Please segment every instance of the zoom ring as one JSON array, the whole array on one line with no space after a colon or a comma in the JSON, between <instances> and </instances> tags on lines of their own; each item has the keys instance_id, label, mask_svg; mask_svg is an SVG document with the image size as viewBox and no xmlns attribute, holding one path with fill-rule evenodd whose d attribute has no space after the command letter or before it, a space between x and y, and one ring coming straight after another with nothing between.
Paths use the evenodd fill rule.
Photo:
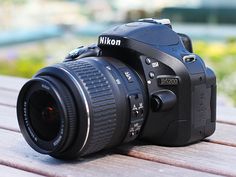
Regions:
<instances>
[{"instance_id":1,"label":"zoom ring","mask_svg":"<svg viewBox=\"0 0 236 177\"><path fill-rule=\"evenodd\" d=\"M82 155L88 154L94 152L104 149L110 142L113 135L115 131L117 123L117 119L115 99L109 82L105 76L96 68L91 64L87 62L82 60L77 60L79 61L65 62L65 65L70 69L76 73L76 74L82 82L85 89L89 96L90 101L91 105L90 120L90 127L89 136L87 144L83 150Z\"/></svg>"}]
</instances>

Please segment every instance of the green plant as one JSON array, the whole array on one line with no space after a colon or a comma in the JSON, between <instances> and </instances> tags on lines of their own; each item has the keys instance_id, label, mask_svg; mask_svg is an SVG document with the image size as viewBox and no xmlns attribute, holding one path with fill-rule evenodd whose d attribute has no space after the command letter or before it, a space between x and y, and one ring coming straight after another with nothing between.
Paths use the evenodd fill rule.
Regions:
<instances>
[{"instance_id":1,"label":"green plant","mask_svg":"<svg viewBox=\"0 0 236 177\"><path fill-rule=\"evenodd\" d=\"M2 74L16 76L29 78L33 76L38 70L46 65L45 59L40 56L34 55L32 55L27 57L16 59L18 60L8 61L4 60L0 61L0 74Z\"/></svg>"},{"instance_id":2,"label":"green plant","mask_svg":"<svg viewBox=\"0 0 236 177\"><path fill-rule=\"evenodd\" d=\"M194 47L195 53L199 54L211 68L213 68L216 74L217 78L218 92L232 99L235 105L236 105L236 56L236 41L234 40L229 40L226 42L208 42L198 41L194 43Z\"/></svg>"}]
</instances>

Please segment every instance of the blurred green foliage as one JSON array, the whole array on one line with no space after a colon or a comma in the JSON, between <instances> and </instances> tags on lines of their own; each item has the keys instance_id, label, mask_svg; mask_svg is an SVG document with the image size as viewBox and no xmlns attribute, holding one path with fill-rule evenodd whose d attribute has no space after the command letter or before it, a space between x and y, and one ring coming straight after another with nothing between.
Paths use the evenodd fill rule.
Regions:
<instances>
[{"instance_id":1,"label":"blurred green foliage","mask_svg":"<svg viewBox=\"0 0 236 177\"><path fill-rule=\"evenodd\" d=\"M236 106L236 39L230 39L225 42L215 42L195 41L193 47L194 45L194 52L198 54L206 62L207 66L211 67L215 71L217 78L218 92L232 99ZM48 62L47 56L49 49L46 50L42 45L38 50L34 51L25 52L18 55L16 59L10 60L0 60L0 74L10 75L30 78L41 68L53 62ZM54 62L58 62L58 60L54 60ZM60 46L63 47L65 48L65 46Z\"/></svg>"},{"instance_id":2,"label":"blurred green foliage","mask_svg":"<svg viewBox=\"0 0 236 177\"><path fill-rule=\"evenodd\" d=\"M217 75L217 79L220 80L236 71L235 69L236 67L236 42L216 43L208 43L200 41L194 43L194 52L201 56L207 63L209 65L213 68Z\"/></svg>"},{"instance_id":3,"label":"blurred green foliage","mask_svg":"<svg viewBox=\"0 0 236 177\"><path fill-rule=\"evenodd\" d=\"M218 91L220 93L232 99L232 100L235 106L236 104L236 42L235 38L232 38L225 42L219 42L209 43L201 41L195 42L194 45L194 51L204 59L208 66L210 66L215 72L217 77Z\"/></svg>"},{"instance_id":4,"label":"blurred green foliage","mask_svg":"<svg viewBox=\"0 0 236 177\"><path fill-rule=\"evenodd\" d=\"M33 76L38 70L46 65L45 56L44 56L40 53L28 53L30 54L20 56L18 59L14 60L4 61L6 60L0 60L0 74L16 76L29 78Z\"/></svg>"},{"instance_id":5,"label":"blurred green foliage","mask_svg":"<svg viewBox=\"0 0 236 177\"><path fill-rule=\"evenodd\" d=\"M0 4L22 4L26 2L28 0L0 0Z\"/></svg>"}]
</instances>

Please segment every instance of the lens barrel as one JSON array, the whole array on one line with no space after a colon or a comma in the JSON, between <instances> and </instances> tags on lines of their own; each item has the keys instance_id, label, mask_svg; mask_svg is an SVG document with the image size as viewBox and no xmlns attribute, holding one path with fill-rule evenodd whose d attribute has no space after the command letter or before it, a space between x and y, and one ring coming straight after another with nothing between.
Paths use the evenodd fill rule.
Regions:
<instances>
[{"instance_id":1,"label":"lens barrel","mask_svg":"<svg viewBox=\"0 0 236 177\"><path fill-rule=\"evenodd\" d=\"M141 128L145 115L145 105L144 103L146 98L143 85L138 75L127 66L114 58L89 57L84 59L62 63L42 69L28 82L24 86L19 94L17 106L17 112L20 128L25 138L32 148L41 153L48 154L54 157L66 159L74 158L95 152L100 150L118 145L125 141L126 142L133 140L137 137ZM141 104L140 111L142 114L134 116L133 103Z\"/></svg>"}]
</instances>

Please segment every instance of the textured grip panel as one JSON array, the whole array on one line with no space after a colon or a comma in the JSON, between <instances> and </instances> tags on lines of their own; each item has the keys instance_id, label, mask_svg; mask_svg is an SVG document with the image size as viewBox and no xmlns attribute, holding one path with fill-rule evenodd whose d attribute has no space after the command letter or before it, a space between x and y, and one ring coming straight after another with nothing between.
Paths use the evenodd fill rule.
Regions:
<instances>
[{"instance_id":1,"label":"textured grip panel","mask_svg":"<svg viewBox=\"0 0 236 177\"><path fill-rule=\"evenodd\" d=\"M98 69L88 62L81 60L76 61L66 62L63 64L66 65L70 70L74 71L83 84L83 86L86 90L89 96L88 101L89 99L91 103L90 122L90 129L88 141L86 146L82 153L83 155L94 152L98 151L106 147L109 143L112 137L116 127L117 123L117 119L115 99L109 82L105 76Z\"/></svg>"}]
</instances>

